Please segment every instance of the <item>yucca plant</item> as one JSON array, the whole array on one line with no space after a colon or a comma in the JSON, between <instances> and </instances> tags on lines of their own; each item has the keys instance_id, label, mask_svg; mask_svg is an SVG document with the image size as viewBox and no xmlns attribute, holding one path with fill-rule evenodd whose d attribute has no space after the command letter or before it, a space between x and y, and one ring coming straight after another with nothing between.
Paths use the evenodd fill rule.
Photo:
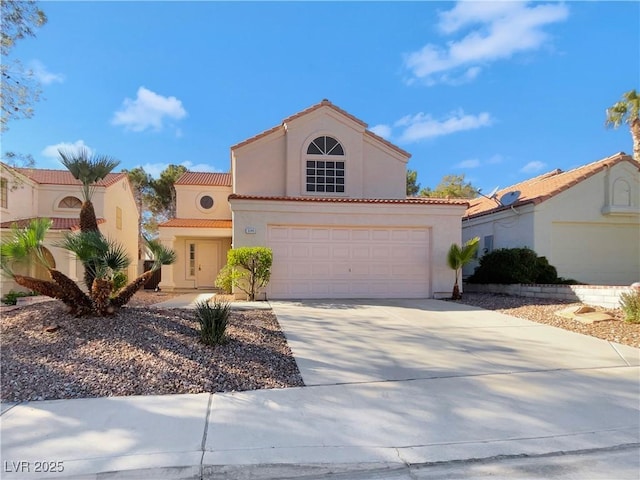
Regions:
<instances>
[{"instance_id":1,"label":"yucca plant","mask_svg":"<svg viewBox=\"0 0 640 480\"><path fill-rule=\"evenodd\" d=\"M202 342L208 345L216 345L226 343L227 339L226 330L228 323L228 319L230 312L230 307L228 303L218 301L214 300L213 306L207 301L201 301L196 304L196 317L200 325L200 337Z\"/></svg>"}]
</instances>

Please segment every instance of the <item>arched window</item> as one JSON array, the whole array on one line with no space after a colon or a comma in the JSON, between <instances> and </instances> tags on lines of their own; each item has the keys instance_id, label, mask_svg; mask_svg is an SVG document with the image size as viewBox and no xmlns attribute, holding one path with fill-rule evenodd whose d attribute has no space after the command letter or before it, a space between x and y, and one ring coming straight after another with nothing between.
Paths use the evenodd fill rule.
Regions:
<instances>
[{"instance_id":1,"label":"arched window","mask_svg":"<svg viewBox=\"0 0 640 480\"><path fill-rule=\"evenodd\" d=\"M82 201L75 197L71 196L67 196L62 199L58 204L58 208L81 208L82 204Z\"/></svg>"},{"instance_id":2,"label":"arched window","mask_svg":"<svg viewBox=\"0 0 640 480\"><path fill-rule=\"evenodd\" d=\"M345 171L344 150L342 146L335 138L328 136L319 136L310 143L307 149L307 155L314 157L306 159L306 192L335 193L345 193Z\"/></svg>"}]
</instances>

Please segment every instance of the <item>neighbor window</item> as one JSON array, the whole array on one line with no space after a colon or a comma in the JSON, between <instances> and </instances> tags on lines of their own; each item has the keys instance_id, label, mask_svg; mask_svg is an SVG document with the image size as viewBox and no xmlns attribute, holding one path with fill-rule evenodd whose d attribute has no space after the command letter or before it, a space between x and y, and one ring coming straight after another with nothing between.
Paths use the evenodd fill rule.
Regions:
<instances>
[{"instance_id":1,"label":"neighbor window","mask_svg":"<svg viewBox=\"0 0 640 480\"><path fill-rule=\"evenodd\" d=\"M118 230L122 230L122 210L120 207L116 207L116 227Z\"/></svg>"},{"instance_id":2,"label":"neighbor window","mask_svg":"<svg viewBox=\"0 0 640 480\"><path fill-rule=\"evenodd\" d=\"M306 163L306 192L333 193L345 193L345 170L344 151L342 145L334 138L327 136L320 136L313 140L307 149L307 154L316 158L307 158Z\"/></svg>"},{"instance_id":3,"label":"neighbor window","mask_svg":"<svg viewBox=\"0 0 640 480\"><path fill-rule=\"evenodd\" d=\"M203 209L210 209L214 206L214 201L212 197L208 195L205 195L201 197L199 201L200 205Z\"/></svg>"},{"instance_id":4,"label":"neighbor window","mask_svg":"<svg viewBox=\"0 0 640 480\"><path fill-rule=\"evenodd\" d=\"M67 196L62 199L58 204L58 208L81 208L82 205L82 201L76 197L71 196Z\"/></svg>"},{"instance_id":5,"label":"neighbor window","mask_svg":"<svg viewBox=\"0 0 640 480\"><path fill-rule=\"evenodd\" d=\"M0 204L1 208L8 208L8 183L7 179L3 178L1 179L0 180Z\"/></svg>"}]
</instances>

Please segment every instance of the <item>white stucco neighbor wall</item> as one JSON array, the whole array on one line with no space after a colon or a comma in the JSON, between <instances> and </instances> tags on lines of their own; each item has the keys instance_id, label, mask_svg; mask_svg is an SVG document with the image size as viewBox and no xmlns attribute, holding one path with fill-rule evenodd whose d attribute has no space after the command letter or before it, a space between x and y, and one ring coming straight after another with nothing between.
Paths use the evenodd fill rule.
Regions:
<instances>
[{"instance_id":1,"label":"white stucco neighbor wall","mask_svg":"<svg viewBox=\"0 0 640 480\"><path fill-rule=\"evenodd\" d=\"M267 246L267 233L269 225L283 225L353 227L373 227L378 226L387 228L404 227L429 228L431 232L429 264L424 267L430 269L431 288L428 297L446 292L450 294L453 283L453 273L446 263L446 256L451 243L460 243L460 219L465 209L464 205L426 205L347 203L341 203L231 199L233 214L233 247L254 246Z\"/></svg>"},{"instance_id":2,"label":"white stucco neighbor wall","mask_svg":"<svg viewBox=\"0 0 640 480\"><path fill-rule=\"evenodd\" d=\"M463 219L463 242L476 235L481 237L480 248L485 235L494 235L494 248L530 247L539 255L547 257L550 263L557 268L559 276L597 285L628 285L640 279L640 173L630 162L620 162L583 180L560 193L536 205L526 205L512 209L470 219ZM472 274L475 263L464 269L465 275Z\"/></svg>"}]
</instances>

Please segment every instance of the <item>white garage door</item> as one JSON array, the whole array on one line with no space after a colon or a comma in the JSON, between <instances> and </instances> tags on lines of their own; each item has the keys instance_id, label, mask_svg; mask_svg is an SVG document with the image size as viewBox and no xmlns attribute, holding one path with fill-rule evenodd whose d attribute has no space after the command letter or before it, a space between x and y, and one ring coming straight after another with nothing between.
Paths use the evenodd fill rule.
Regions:
<instances>
[{"instance_id":1,"label":"white garage door","mask_svg":"<svg viewBox=\"0 0 640 480\"><path fill-rule=\"evenodd\" d=\"M429 230L425 228L367 228L292 226L272 226L268 228L268 246L273 249L274 256L271 279L267 292L271 299L300 298L429 298Z\"/></svg>"}]
</instances>

